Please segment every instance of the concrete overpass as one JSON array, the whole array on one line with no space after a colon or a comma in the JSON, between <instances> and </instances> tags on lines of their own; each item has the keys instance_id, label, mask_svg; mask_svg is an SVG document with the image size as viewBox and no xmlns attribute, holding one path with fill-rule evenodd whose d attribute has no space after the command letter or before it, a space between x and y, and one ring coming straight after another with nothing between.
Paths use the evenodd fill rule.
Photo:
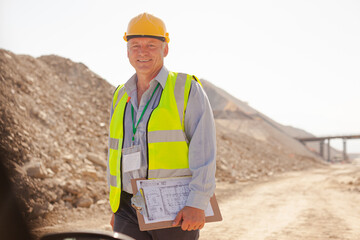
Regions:
<instances>
[{"instance_id":1,"label":"concrete overpass","mask_svg":"<svg viewBox=\"0 0 360 240\"><path fill-rule=\"evenodd\" d=\"M324 159L324 144L326 140L327 142L327 161L330 161L330 155L331 157L330 150L330 140L333 139L342 139L343 141L343 160L347 160L346 141L352 139L360 139L360 134L356 134L352 135L336 135L330 136L314 137L296 138L298 140L305 144L305 142L310 142L315 141L319 142L320 146L320 154Z\"/></svg>"}]
</instances>

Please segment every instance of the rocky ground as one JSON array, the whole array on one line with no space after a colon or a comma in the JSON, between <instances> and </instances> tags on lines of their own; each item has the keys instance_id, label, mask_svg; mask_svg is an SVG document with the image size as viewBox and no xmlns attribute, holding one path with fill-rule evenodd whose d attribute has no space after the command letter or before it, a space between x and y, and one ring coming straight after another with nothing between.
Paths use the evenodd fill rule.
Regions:
<instances>
[{"instance_id":1,"label":"rocky ground","mask_svg":"<svg viewBox=\"0 0 360 240\"><path fill-rule=\"evenodd\" d=\"M351 240L357 240L360 233L360 208L358 204L360 200L360 162L351 164L338 164L297 171L288 171L271 176L265 176L252 181L232 183L221 181L217 182L216 196L222 213L223 221L206 224L200 235L200 239L206 239L221 240L226 239L279 240L328 239ZM36 227L33 231L37 236L52 232L88 230L111 231L109 223L109 212L92 206L88 209L65 210L62 214L63 219ZM49 215L47 219L59 219L59 216Z\"/></svg>"},{"instance_id":2,"label":"rocky ground","mask_svg":"<svg viewBox=\"0 0 360 240\"><path fill-rule=\"evenodd\" d=\"M49 228L53 225L65 223L73 219L83 219L92 216L100 216L105 219L111 214L107 201L108 190L105 178L106 174L107 143L109 114L112 94L115 88L99 76L92 72L83 63L75 63L68 59L52 55L35 58L24 55L16 55L8 51L0 49L0 152L5 160L5 164L12 174L12 181L23 205L24 215L33 228ZM259 115L239 109L228 98L224 108L214 105L220 97L207 86L206 88L216 116L217 138L217 181L222 182L244 182L274 175L285 171L301 170L323 165L318 157L306 149L303 145Z\"/></svg>"}]
</instances>

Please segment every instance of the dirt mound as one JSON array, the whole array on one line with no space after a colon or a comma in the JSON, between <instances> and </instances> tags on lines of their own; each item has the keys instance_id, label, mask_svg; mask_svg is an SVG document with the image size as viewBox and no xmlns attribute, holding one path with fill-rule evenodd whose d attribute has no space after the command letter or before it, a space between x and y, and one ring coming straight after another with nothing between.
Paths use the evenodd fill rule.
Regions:
<instances>
[{"instance_id":1,"label":"dirt mound","mask_svg":"<svg viewBox=\"0 0 360 240\"><path fill-rule=\"evenodd\" d=\"M107 148L107 133L109 113L109 107L114 87L89 70L85 65L56 56L46 56L35 59L29 56L15 55L10 52L1 49L0 53L1 105L0 112L1 140L0 144L1 152L7 160L6 164L14 176L13 181L18 188L19 196L23 200L28 218L33 219L42 216L49 212L65 208L88 207L100 200L105 208L106 190L105 175Z\"/></svg>"},{"instance_id":2,"label":"dirt mound","mask_svg":"<svg viewBox=\"0 0 360 240\"><path fill-rule=\"evenodd\" d=\"M244 181L251 180L273 175L277 173L294 170L301 170L316 166L323 165L318 159L305 155L298 154L290 149L280 145L277 141L271 141L271 137L262 139L252 137L245 133L227 128L229 122L221 122L217 121L217 146L218 150L217 163L217 180L226 181L233 183L237 181Z\"/></svg>"},{"instance_id":3,"label":"dirt mound","mask_svg":"<svg viewBox=\"0 0 360 240\"><path fill-rule=\"evenodd\" d=\"M90 209L92 213L97 211L107 215L110 211L107 201L106 167L109 108L115 87L91 71L83 63L75 63L68 59L53 55L36 58L23 55L16 55L8 51L0 49L0 136L0 150L6 160L5 164L13 174L13 182L17 187L18 195L24 203L25 213L28 219L36 219L41 226L69 220L65 215L71 211L81 217L81 209ZM302 145L290 136L271 126L264 118L257 116L258 112L245 104L243 108L239 108L240 101L233 97L233 101L228 101L214 107L218 139L217 180L222 181L237 182L272 175L278 172L307 168L320 164L317 158ZM222 90L206 85L206 90L212 103L223 100Z\"/></svg>"},{"instance_id":4,"label":"dirt mound","mask_svg":"<svg viewBox=\"0 0 360 240\"><path fill-rule=\"evenodd\" d=\"M282 125L254 109L245 102L235 98L223 90L205 80L201 80L209 98L210 103L214 112L217 131L217 146L218 150L217 167L217 171L218 179L231 182L248 180L272 175L279 172L304 169L321 164L319 157L294 138L302 136L314 136L309 133L297 128Z\"/></svg>"},{"instance_id":5,"label":"dirt mound","mask_svg":"<svg viewBox=\"0 0 360 240\"><path fill-rule=\"evenodd\" d=\"M306 149L302 146L294 138L314 137L314 135L301 129L290 126L283 125L275 121L248 105L248 103L241 101L220 88L205 80L201 80L206 91L213 109L215 118L220 119L224 122L228 122L223 126L227 126L231 123L223 120L237 120L241 119L241 126L240 128L238 123L236 131L240 130L250 136L257 138L258 134L254 134L254 130L262 135L266 134L272 136L272 140L276 140L278 142L280 147L286 146L286 148L298 154L311 157L312 158L320 158L320 146L318 142L306 142ZM342 153L333 148L330 148L331 154L331 161L335 162L339 160L337 156L341 156ZM324 145L325 159L327 159L327 146Z\"/></svg>"}]
</instances>

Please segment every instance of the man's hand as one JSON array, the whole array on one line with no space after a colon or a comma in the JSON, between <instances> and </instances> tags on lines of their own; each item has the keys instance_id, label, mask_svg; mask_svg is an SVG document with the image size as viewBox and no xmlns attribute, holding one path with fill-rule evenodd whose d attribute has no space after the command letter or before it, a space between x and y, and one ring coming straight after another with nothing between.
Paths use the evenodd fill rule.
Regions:
<instances>
[{"instance_id":1,"label":"man's hand","mask_svg":"<svg viewBox=\"0 0 360 240\"><path fill-rule=\"evenodd\" d=\"M112 230L114 230L114 219L115 217L113 212L110 223L111 227L112 225Z\"/></svg>"},{"instance_id":2,"label":"man's hand","mask_svg":"<svg viewBox=\"0 0 360 240\"><path fill-rule=\"evenodd\" d=\"M187 231L202 229L205 223L205 215L204 210L188 206L186 206L181 210L180 210L175 219L173 223L173 226L179 225L181 223L181 226L182 230ZM182 224L181 221L181 219L182 220Z\"/></svg>"}]
</instances>

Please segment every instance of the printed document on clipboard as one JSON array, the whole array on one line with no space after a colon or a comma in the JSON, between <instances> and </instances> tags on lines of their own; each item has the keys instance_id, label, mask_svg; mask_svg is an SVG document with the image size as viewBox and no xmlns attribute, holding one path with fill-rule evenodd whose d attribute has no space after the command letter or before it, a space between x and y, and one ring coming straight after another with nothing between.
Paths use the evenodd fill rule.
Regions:
<instances>
[{"instance_id":1,"label":"printed document on clipboard","mask_svg":"<svg viewBox=\"0 0 360 240\"><path fill-rule=\"evenodd\" d=\"M192 177L182 177L180 178L156 179L149 180L147 179L133 179L132 184L134 195L132 200L133 206L137 209L137 213L140 229L141 231L149 230L172 227L172 223L178 213L185 205L190 192L189 183ZM205 222L221 221L222 219L215 195L211 198L205 213Z\"/></svg>"}]
</instances>

